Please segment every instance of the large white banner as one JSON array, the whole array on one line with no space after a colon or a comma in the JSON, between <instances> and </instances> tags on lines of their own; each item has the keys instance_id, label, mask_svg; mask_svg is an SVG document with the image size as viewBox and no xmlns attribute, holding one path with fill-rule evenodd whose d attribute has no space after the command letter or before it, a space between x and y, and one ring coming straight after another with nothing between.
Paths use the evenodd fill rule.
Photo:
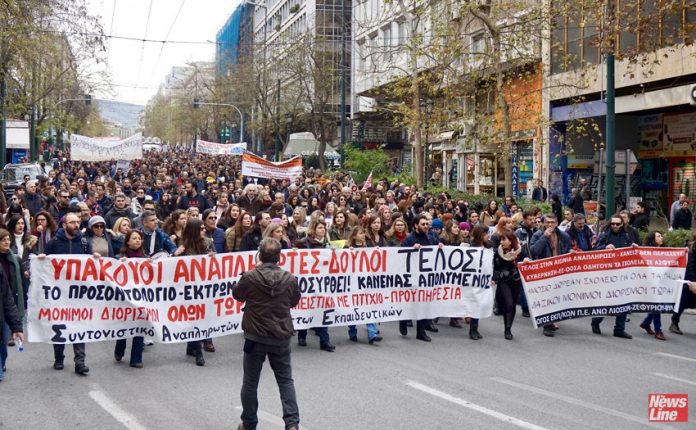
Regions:
<instances>
[{"instance_id":1,"label":"large white banner","mask_svg":"<svg viewBox=\"0 0 696 430\"><path fill-rule=\"evenodd\" d=\"M652 312L669 313L676 311L680 299L687 259L687 249L674 248L632 247L620 249L575 253L519 264L519 268L532 319L535 327L563 320L585 317L598 317L621 314L629 312L638 313Z\"/></svg>"},{"instance_id":2,"label":"large white banner","mask_svg":"<svg viewBox=\"0 0 696 430\"><path fill-rule=\"evenodd\" d=\"M259 178L278 179L287 179L291 181L297 177L302 175L303 171L303 166L302 157L294 157L288 160L281 162L272 162L264 159L250 152L245 152L242 157L242 175Z\"/></svg>"},{"instance_id":3,"label":"large white banner","mask_svg":"<svg viewBox=\"0 0 696 430\"><path fill-rule=\"evenodd\" d=\"M196 151L197 153L213 155L242 155L245 151L247 147L247 142L237 143L223 144L204 141L200 139L196 141Z\"/></svg>"},{"instance_id":4,"label":"large white banner","mask_svg":"<svg viewBox=\"0 0 696 430\"><path fill-rule=\"evenodd\" d=\"M98 138L92 138L74 134L70 136L71 146L71 159L82 161L108 161L113 159L120 160L127 160L142 159L142 134L139 133L122 140L118 140Z\"/></svg>"},{"instance_id":5,"label":"large white banner","mask_svg":"<svg viewBox=\"0 0 696 430\"><path fill-rule=\"evenodd\" d=\"M148 336L163 344L202 339L240 332L244 304L233 299L232 291L242 273L255 267L255 251L211 256L175 257L157 260L133 259L123 262L115 259L86 256L49 256L44 259L33 258L31 262L32 277L28 313L28 339L33 342L69 343L119 339L135 336ZM297 276L302 298L292 313L295 328L326 327L445 316L470 316L480 318L491 316L493 299L490 284L492 273L492 251L481 248L447 247L425 247L419 248L365 248L350 250L283 250L280 266Z\"/></svg>"}]
</instances>

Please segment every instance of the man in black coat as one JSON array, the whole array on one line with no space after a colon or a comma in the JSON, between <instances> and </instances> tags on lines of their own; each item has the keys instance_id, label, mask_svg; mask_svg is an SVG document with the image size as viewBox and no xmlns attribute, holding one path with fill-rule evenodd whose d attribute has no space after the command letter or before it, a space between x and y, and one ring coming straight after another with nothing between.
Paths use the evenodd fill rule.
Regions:
<instances>
[{"instance_id":1,"label":"man in black coat","mask_svg":"<svg viewBox=\"0 0 696 430\"><path fill-rule=\"evenodd\" d=\"M632 246L633 242L625 228L624 222L620 215L617 214L611 217L610 228L603 232L594 248L596 250L623 248ZM613 336L626 339L632 339L632 336L625 331L625 327L627 314L625 313L616 316ZM602 317L593 317L591 324L593 333L601 335L600 324L604 318Z\"/></svg>"},{"instance_id":2,"label":"man in black coat","mask_svg":"<svg viewBox=\"0 0 696 430\"><path fill-rule=\"evenodd\" d=\"M284 419L286 429L297 430L299 423L299 413L292 374L290 340L294 332L292 317L290 310L298 304L301 296L296 277L279 267L281 244L277 239L265 238L259 246L259 258L261 263L252 270L244 273L232 292L234 299L245 303L242 324L245 336L244 353L244 377L241 392L242 411L240 424L238 430L255 429L258 422L257 412L258 408L257 390L264 361L267 355L279 388Z\"/></svg>"},{"instance_id":3,"label":"man in black coat","mask_svg":"<svg viewBox=\"0 0 696 430\"><path fill-rule=\"evenodd\" d=\"M80 229L80 217L75 213L67 213L63 219L62 226L48 243L46 247L46 254L41 254L36 257L44 259L46 255L70 254L88 254L88 247L86 242L82 240ZM89 368L85 364L85 360L86 356L84 343L74 343L73 346L75 366L75 372L81 375L85 375L89 372ZM53 344L55 360L53 366L55 370L62 370L64 367L64 356L65 344Z\"/></svg>"},{"instance_id":4,"label":"man in black coat","mask_svg":"<svg viewBox=\"0 0 696 430\"><path fill-rule=\"evenodd\" d=\"M692 226L693 215L689 208L689 204L687 200L681 203L680 209L675 213L674 218L672 224L672 229L685 229L690 230Z\"/></svg>"},{"instance_id":5,"label":"man in black coat","mask_svg":"<svg viewBox=\"0 0 696 430\"><path fill-rule=\"evenodd\" d=\"M647 231L649 228L649 222L650 224L649 215L645 203L641 202L637 202L636 207L633 214L633 218L631 222L631 226L637 230Z\"/></svg>"},{"instance_id":6,"label":"man in black coat","mask_svg":"<svg viewBox=\"0 0 696 430\"><path fill-rule=\"evenodd\" d=\"M548 197L548 191L543 186L543 181L539 180L538 179L536 185L533 190L532 195L532 200L536 201L545 202L547 201Z\"/></svg>"},{"instance_id":7,"label":"man in black coat","mask_svg":"<svg viewBox=\"0 0 696 430\"><path fill-rule=\"evenodd\" d=\"M429 246L438 245L439 241L436 236L429 234L430 227L430 223L424 215L420 214L415 216L413 221L414 229L404 240L401 245L403 247L412 247L418 249L423 246ZM416 338L423 341L430 342L431 338L425 333L426 329L433 330L431 319L422 319L417 321L417 334ZM407 336L407 320L399 321L399 330L402 336Z\"/></svg>"},{"instance_id":8,"label":"man in black coat","mask_svg":"<svg viewBox=\"0 0 696 430\"><path fill-rule=\"evenodd\" d=\"M212 206L204 196L198 193L197 188L195 181L190 181L185 184L185 190L186 194L179 199L178 208L184 210L188 209L192 207L197 207L200 213L204 212L207 209Z\"/></svg>"}]
</instances>

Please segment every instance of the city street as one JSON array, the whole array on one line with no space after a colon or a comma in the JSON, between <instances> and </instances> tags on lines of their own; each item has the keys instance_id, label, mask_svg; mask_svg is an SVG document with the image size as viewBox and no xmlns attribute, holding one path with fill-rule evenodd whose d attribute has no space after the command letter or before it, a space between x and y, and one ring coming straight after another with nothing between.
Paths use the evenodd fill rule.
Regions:
<instances>
[{"instance_id":1,"label":"city street","mask_svg":"<svg viewBox=\"0 0 696 430\"><path fill-rule=\"evenodd\" d=\"M318 339L310 333L307 349L293 344L294 374L303 429L591 429L694 428L688 424L650 425L647 420L648 393L685 393L696 394L696 315L685 314L680 324L685 336L668 333L669 316L663 316L667 342L658 341L638 327L642 315L633 315L627 329L634 337L633 341L611 337L613 317L602 323L603 336L592 335L588 319L563 322L555 338L547 338L533 329L529 319L518 317L513 327L514 341L504 341L502 322L498 316L480 321L481 341L470 341L466 329L451 328L444 317L430 344L415 340L415 330L406 339L399 335L396 322L380 325L384 341L378 346L367 345L364 329L359 330L360 344L349 343L345 327L330 330L337 351L331 354L318 350ZM121 364L113 360L113 343L87 344L87 363L91 370L88 377L77 376L73 371L71 348L66 349L66 369L53 371L51 345L26 343L24 353L11 349L6 377L0 385L4 400L0 420L0 429L237 429L240 411L239 391L242 379L242 335L216 338L217 353L206 353L206 367L196 367L184 353L185 345L156 345L146 348L144 369L129 368L127 355ZM260 387L260 429L282 429L280 401L270 367L266 364ZM692 402L690 420L696 419Z\"/></svg>"}]
</instances>

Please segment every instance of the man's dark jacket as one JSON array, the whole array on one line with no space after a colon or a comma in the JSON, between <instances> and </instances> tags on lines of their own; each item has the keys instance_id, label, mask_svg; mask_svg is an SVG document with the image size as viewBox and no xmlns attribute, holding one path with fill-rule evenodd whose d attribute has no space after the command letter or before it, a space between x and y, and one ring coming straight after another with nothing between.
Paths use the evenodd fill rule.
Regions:
<instances>
[{"instance_id":1,"label":"man's dark jacket","mask_svg":"<svg viewBox=\"0 0 696 430\"><path fill-rule=\"evenodd\" d=\"M252 270L244 273L232 292L234 299L245 302L242 326L246 338L263 344L281 346L287 345L293 334L294 330L290 309L296 306L299 302L301 295L296 278L288 272L280 268L277 264L269 263L263 263Z\"/></svg>"}]
</instances>

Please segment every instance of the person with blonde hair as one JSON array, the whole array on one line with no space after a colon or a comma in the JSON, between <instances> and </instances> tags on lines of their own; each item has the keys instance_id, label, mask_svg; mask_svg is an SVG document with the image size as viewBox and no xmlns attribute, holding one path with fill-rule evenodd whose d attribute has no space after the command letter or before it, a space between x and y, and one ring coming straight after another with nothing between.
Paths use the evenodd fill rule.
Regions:
<instances>
[{"instance_id":1,"label":"person with blonde hair","mask_svg":"<svg viewBox=\"0 0 696 430\"><path fill-rule=\"evenodd\" d=\"M275 239L279 241L282 249L290 249L290 244L289 239L282 224L278 222L271 222L266 228L263 233L262 240L270 237Z\"/></svg>"}]
</instances>

